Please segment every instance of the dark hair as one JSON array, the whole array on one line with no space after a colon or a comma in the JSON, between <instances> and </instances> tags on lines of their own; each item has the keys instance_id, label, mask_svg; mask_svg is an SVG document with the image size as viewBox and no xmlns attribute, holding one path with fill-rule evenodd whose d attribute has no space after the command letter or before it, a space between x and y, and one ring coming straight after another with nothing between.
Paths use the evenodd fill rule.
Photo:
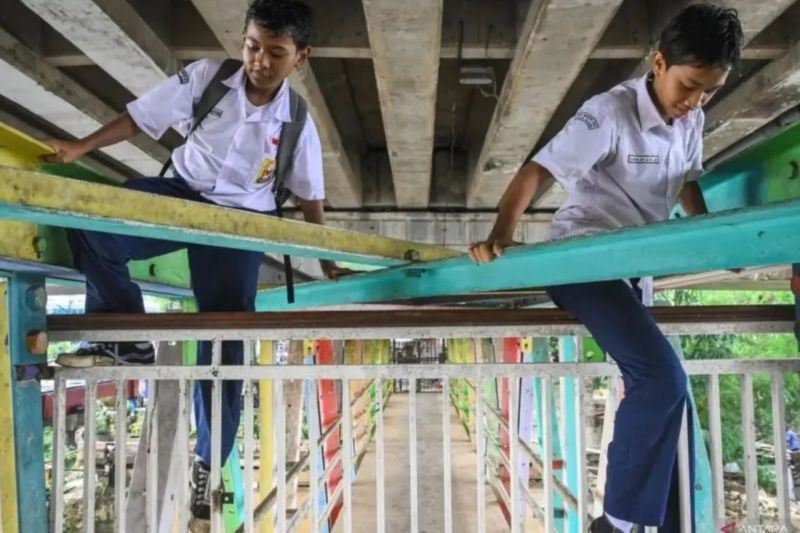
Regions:
<instances>
[{"instance_id":1,"label":"dark hair","mask_svg":"<svg viewBox=\"0 0 800 533\"><path fill-rule=\"evenodd\" d=\"M736 10L708 4L694 4L687 7L671 20L660 36L659 50L665 58L667 67L674 65L688 65L707 68L726 68L738 66L744 37L740 21Z\"/></svg>"},{"instance_id":2,"label":"dark hair","mask_svg":"<svg viewBox=\"0 0 800 533\"><path fill-rule=\"evenodd\" d=\"M311 39L312 12L309 6L299 0L252 0L246 13L245 28L251 21L260 27L277 35L291 37L298 50L308 47Z\"/></svg>"}]
</instances>

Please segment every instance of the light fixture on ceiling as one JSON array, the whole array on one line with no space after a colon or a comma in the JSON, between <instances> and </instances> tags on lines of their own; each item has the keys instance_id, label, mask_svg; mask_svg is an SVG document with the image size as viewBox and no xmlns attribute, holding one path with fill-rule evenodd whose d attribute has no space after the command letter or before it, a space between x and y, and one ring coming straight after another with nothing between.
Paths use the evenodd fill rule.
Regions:
<instances>
[{"instance_id":1,"label":"light fixture on ceiling","mask_svg":"<svg viewBox=\"0 0 800 533\"><path fill-rule=\"evenodd\" d=\"M474 86L478 86L493 85L495 78L493 69L489 66L461 65L460 70L459 83L463 85Z\"/></svg>"}]
</instances>

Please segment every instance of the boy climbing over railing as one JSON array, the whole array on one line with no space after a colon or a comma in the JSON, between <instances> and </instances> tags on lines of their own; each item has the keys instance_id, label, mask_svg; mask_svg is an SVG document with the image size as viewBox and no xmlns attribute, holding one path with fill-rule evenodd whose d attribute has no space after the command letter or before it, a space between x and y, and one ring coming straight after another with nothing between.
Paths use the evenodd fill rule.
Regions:
<instances>
[{"instance_id":1,"label":"boy climbing over railing","mask_svg":"<svg viewBox=\"0 0 800 533\"><path fill-rule=\"evenodd\" d=\"M702 172L702 146L704 115L702 108L723 85L739 58L744 35L736 11L706 4L689 5L666 26L652 60L652 70L641 78L630 80L588 100L562 130L518 172L502 198L497 219L488 239L471 247L470 256L480 264L497 259L512 242L515 226L538 190L554 178L567 190L567 200L553 217L552 239L562 239L667 220L678 199L688 215L704 214L707 208L696 180ZM642 303L638 278L556 286L546 289L556 305L572 312L589 330L599 344L619 365L625 385L625 397L618 409L613 439L608 451L608 465L603 516L592 522L590 533L630 532L634 524L664 527L663 531L678 531L677 448L688 393L686 375L675 352Z\"/></svg>"},{"instance_id":2,"label":"boy climbing over railing","mask_svg":"<svg viewBox=\"0 0 800 533\"><path fill-rule=\"evenodd\" d=\"M292 0L254 0L247 10L242 38L242 61L203 59L186 67L128 105L126 112L94 133L78 141L48 140L56 152L49 162L68 163L93 150L129 139L141 131L157 139L171 126L183 126L187 141L170 156L176 173L172 179L150 178L128 180L124 187L134 190L272 215L280 214L281 204L293 193L307 222L322 224L324 191L321 144L316 128L303 99L290 88L287 77L306 62L310 54L311 10L304 3ZM187 247L193 289L199 311L254 311L259 270L264 255L259 252L239 250L88 231L72 231L69 238L75 264L86 277L86 313L144 313L141 289L131 281L126 265L129 260L150 258ZM191 509L195 520L208 520L210 513L209 487L211 399L211 382L196 381L194 401L198 432L192 480L194 491ZM75 367L118 364L152 364L155 358L152 343L85 343L77 352L60 355L58 364ZM232 449L241 413L241 381L225 381L222 392L222 463ZM223 342L222 364L242 364L243 358L242 342ZM199 344L198 365L209 365L212 357L210 342ZM321 261L322 270L329 279L344 273L331 261Z\"/></svg>"}]
</instances>

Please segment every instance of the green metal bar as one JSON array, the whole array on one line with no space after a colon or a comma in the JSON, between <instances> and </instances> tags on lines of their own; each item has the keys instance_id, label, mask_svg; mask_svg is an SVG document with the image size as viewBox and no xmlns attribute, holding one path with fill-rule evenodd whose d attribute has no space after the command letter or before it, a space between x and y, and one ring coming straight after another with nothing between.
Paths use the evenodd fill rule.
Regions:
<instances>
[{"instance_id":1,"label":"green metal bar","mask_svg":"<svg viewBox=\"0 0 800 533\"><path fill-rule=\"evenodd\" d=\"M73 271L73 263L64 228L17 222L1 221L0 226L0 255L8 270L17 271L32 267L29 263L41 264L43 273L49 276L62 277L79 275ZM130 261L129 268L132 279L141 282L163 285L167 291L171 288L186 289L191 288L186 250L142 261ZM116 185L102 176L79 164L45 165L41 168L42 173L93 183ZM59 180L69 185L69 181Z\"/></svg>"},{"instance_id":2,"label":"green metal bar","mask_svg":"<svg viewBox=\"0 0 800 533\"><path fill-rule=\"evenodd\" d=\"M800 122L797 122L774 136L757 144L736 157L717 166L700 178L699 183L710 211L714 212L724 210L754 206L800 198ZM681 207L676 207L676 214L683 215Z\"/></svg>"},{"instance_id":3,"label":"green metal bar","mask_svg":"<svg viewBox=\"0 0 800 533\"><path fill-rule=\"evenodd\" d=\"M0 218L61 227L100 231L198 244L385 266L405 264L410 260L428 261L464 255L457 251L429 245L381 237L273 217L210 205L11 168L0 166Z\"/></svg>"},{"instance_id":4,"label":"green metal bar","mask_svg":"<svg viewBox=\"0 0 800 533\"><path fill-rule=\"evenodd\" d=\"M700 184L709 207L713 211L760 205L787 200L800 198L800 132L800 121L771 138L760 143L733 159L718 166L700 179Z\"/></svg>"},{"instance_id":5,"label":"green metal bar","mask_svg":"<svg viewBox=\"0 0 800 533\"><path fill-rule=\"evenodd\" d=\"M237 530L244 520L244 484L241 470L240 459L237 447L235 445L222 468L221 476L226 492L233 492L233 502L223 503L222 511L224 528L226 532L231 533ZM198 342L182 342L183 360L184 366L195 366L197 362ZM197 312L195 300L183 300L182 305L184 312ZM194 388L194 382L190 382L189 386Z\"/></svg>"},{"instance_id":6,"label":"green metal bar","mask_svg":"<svg viewBox=\"0 0 800 533\"><path fill-rule=\"evenodd\" d=\"M78 281L82 276L74 269L72 255L67 244L66 231L62 228L11 221L0 221L0 269L9 272L28 272L67 282ZM188 295L191 287L186 250L176 252L147 260L129 262L128 267L132 279L145 284L142 289L153 292L184 296Z\"/></svg>"},{"instance_id":7,"label":"green metal bar","mask_svg":"<svg viewBox=\"0 0 800 533\"><path fill-rule=\"evenodd\" d=\"M43 164L39 170L44 173L62 177L75 179L88 182L115 186L120 184L116 181L109 179L102 175L77 162L69 164Z\"/></svg>"},{"instance_id":8,"label":"green metal bar","mask_svg":"<svg viewBox=\"0 0 800 533\"><path fill-rule=\"evenodd\" d=\"M566 240L509 249L501 259L479 267L464 257L420 265L412 265L344 278L335 283L319 282L296 286L296 303L288 305L283 290L264 291L257 299L257 308L261 310L295 309L316 306L389 300L553 285L653 275L666 275L728 268L790 263L800 260L800 199L761 207L677 220Z\"/></svg>"},{"instance_id":9,"label":"green metal bar","mask_svg":"<svg viewBox=\"0 0 800 533\"><path fill-rule=\"evenodd\" d=\"M558 415L557 410L558 403L555 394L555 388L551 389L551 400L552 410L549 414L544 412L544 395L546 391L542 378L530 378L533 385L533 393L535 400L535 407L537 426L537 433L536 437L540 450L544 450L544 425L549 423L551 428L550 433L552 441L552 457L553 463L563 463L563 456L561 446ZM549 362L549 338L533 338L532 343L532 350L528 353L523 353L524 362L536 363ZM565 504L563 499L557 490L553 489L551 496L554 517L553 524L555 532L564 533ZM544 456L539 458L544 465Z\"/></svg>"}]
</instances>

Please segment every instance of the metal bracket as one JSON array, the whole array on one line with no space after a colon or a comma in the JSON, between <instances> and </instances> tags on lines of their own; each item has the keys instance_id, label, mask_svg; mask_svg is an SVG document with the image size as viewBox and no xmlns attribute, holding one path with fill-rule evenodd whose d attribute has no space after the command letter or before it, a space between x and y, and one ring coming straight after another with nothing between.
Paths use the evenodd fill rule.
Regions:
<instances>
[{"instance_id":1,"label":"metal bracket","mask_svg":"<svg viewBox=\"0 0 800 533\"><path fill-rule=\"evenodd\" d=\"M26 273L14 273L9 280L9 346L13 365L34 365L46 363L47 347L46 324L46 311L47 297L44 277L39 275Z\"/></svg>"}]
</instances>

